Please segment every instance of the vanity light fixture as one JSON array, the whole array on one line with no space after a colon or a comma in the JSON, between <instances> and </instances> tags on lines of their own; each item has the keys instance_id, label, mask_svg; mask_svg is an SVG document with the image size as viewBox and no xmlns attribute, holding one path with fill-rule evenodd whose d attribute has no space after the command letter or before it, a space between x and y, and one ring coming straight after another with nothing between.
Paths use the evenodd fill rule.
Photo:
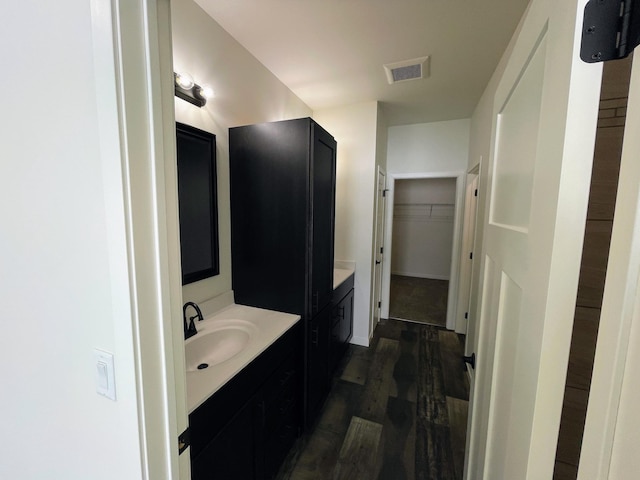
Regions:
<instances>
[{"instance_id":1,"label":"vanity light fixture","mask_svg":"<svg viewBox=\"0 0 640 480\"><path fill-rule=\"evenodd\" d=\"M185 73L174 73L175 95L180 98L199 107L203 107L206 103L207 99L214 98L214 93L211 87L197 85L191 76Z\"/></svg>"},{"instance_id":2,"label":"vanity light fixture","mask_svg":"<svg viewBox=\"0 0 640 480\"><path fill-rule=\"evenodd\" d=\"M213 98L215 97L215 93L211 86L206 85L201 87L200 88L200 93L204 98L208 100Z\"/></svg>"},{"instance_id":3,"label":"vanity light fixture","mask_svg":"<svg viewBox=\"0 0 640 480\"><path fill-rule=\"evenodd\" d=\"M175 82L177 86L181 87L183 89L187 90L191 89L194 85L193 78L189 74L185 73L174 73Z\"/></svg>"}]
</instances>

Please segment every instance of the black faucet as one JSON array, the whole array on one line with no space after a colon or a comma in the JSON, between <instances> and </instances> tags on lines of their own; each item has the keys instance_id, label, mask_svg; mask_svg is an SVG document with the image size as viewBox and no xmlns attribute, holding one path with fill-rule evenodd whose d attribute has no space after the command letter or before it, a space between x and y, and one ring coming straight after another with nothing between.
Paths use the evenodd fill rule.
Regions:
<instances>
[{"instance_id":1,"label":"black faucet","mask_svg":"<svg viewBox=\"0 0 640 480\"><path fill-rule=\"evenodd\" d=\"M193 302L186 302L183 307L183 319L185 340L198 333L194 321L197 318L200 322L204 319L201 311L197 304ZM191 306L195 309L197 314L194 316L190 317L188 322L186 313L188 306Z\"/></svg>"}]
</instances>

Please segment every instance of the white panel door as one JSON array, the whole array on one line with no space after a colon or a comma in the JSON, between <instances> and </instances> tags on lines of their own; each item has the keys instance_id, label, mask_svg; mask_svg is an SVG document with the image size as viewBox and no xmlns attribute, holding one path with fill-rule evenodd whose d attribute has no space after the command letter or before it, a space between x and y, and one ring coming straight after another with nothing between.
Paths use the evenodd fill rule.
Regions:
<instances>
[{"instance_id":1,"label":"white panel door","mask_svg":"<svg viewBox=\"0 0 640 480\"><path fill-rule=\"evenodd\" d=\"M476 376L471 407L469 452L465 473L467 479L505 480L548 479L552 477L577 288L596 125L601 67L582 63L578 57L582 11L587 0L531 0L494 98L494 121L488 180L489 203L485 213L482 264L481 303L476 314L480 326Z\"/></svg>"}]
</instances>

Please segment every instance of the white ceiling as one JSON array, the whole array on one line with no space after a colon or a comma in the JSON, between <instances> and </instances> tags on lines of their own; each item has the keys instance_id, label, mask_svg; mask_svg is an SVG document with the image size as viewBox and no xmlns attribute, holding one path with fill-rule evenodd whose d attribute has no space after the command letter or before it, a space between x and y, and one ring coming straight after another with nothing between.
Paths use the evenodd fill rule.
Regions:
<instances>
[{"instance_id":1,"label":"white ceiling","mask_svg":"<svg viewBox=\"0 0 640 480\"><path fill-rule=\"evenodd\" d=\"M389 125L422 123L470 117L515 28L529 0L195 0L203 9L311 108L315 110L369 101L378 101L382 103ZM382 65L425 56L431 56L431 76L427 79L388 85Z\"/></svg>"}]
</instances>

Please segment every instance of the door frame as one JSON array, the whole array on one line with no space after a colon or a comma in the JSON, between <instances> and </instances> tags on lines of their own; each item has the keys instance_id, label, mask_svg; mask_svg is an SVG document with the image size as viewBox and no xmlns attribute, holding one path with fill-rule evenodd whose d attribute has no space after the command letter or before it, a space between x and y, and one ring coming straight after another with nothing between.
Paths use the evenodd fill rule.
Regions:
<instances>
[{"instance_id":1,"label":"door frame","mask_svg":"<svg viewBox=\"0 0 640 480\"><path fill-rule=\"evenodd\" d=\"M595 480L607 478L636 478L638 460L629 460L635 453L634 449L640 436L637 432L637 408L627 403L638 397L637 365L633 363L640 325L640 194L640 165L637 160L637 153L640 149L640 139L636 134L640 125L640 62L633 61L627 112L613 226L592 378L582 444L578 474L578 480ZM629 430L635 430L635 436L629 435Z\"/></svg>"},{"instance_id":2,"label":"door frame","mask_svg":"<svg viewBox=\"0 0 640 480\"><path fill-rule=\"evenodd\" d=\"M170 262L170 258L180 258L177 222L177 187L174 181L176 165L172 62L171 11L169 0L90 0L93 37L94 69L98 80L96 86L97 112L100 119L100 154L105 162L120 162L120 178L111 180L122 184L120 201L124 218L115 218L126 231L127 265L131 303L130 320L123 328L127 332L115 337L131 355L127 359L133 367L136 380L135 390L120 395L119 401L135 402L137 406L141 478L190 479L189 448L179 455L178 435L188 427L184 362L184 339L180 320L182 303L180 266ZM113 192L111 196L115 199L119 193Z\"/></svg>"},{"instance_id":3,"label":"door frame","mask_svg":"<svg viewBox=\"0 0 640 480\"><path fill-rule=\"evenodd\" d=\"M384 269L386 263L387 254L384 250L386 237L385 232L387 205L387 174L378 164L376 178L376 192L374 234L374 247L372 268L373 276L372 281L373 289L369 331L369 338L373 335L376 325L374 324L377 310L378 322L382 316L382 308ZM381 242L380 247L384 249L382 255L378 251L378 222L382 221L382 229ZM380 258L380 285L376 289L376 263ZM378 208L380 204L380 199L382 199L382 215L379 221L378 212ZM382 192L379 190L380 176L384 177L384 183ZM380 301L380 308L376 303Z\"/></svg>"},{"instance_id":4,"label":"door frame","mask_svg":"<svg viewBox=\"0 0 640 480\"><path fill-rule=\"evenodd\" d=\"M388 195L384 239L387 258L391 258L393 247L392 237L393 227L393 215L395 204L394 198L395 184L396 180L456 178L456 185L452 250L446 320L446 328L450 330L456 330L456 322L457 300L459 288L459 274L463 220L464 200L467 171L451 171L449 172L395 173L388 174L387 181ZM381 318L389 318L391 267L391 262L383 262L382 281L382 303Z\"/></svg>"},{"instance_id":5,"label":"door frame","mask_svg":"<svg viewBox=\"0 0 640 480\"><path fill-rule=\"evenodd\" d=\"M480 164L477 164L467 172L465 191L465 201L461 251L460 278L459 282L460 288L457 306L456 327L456 332L466 334L468 330L469 313L474 261L472 256L467 262L466 260L468 251L475 256L475 249L478 214L478 200L480 180Z\"/></svg>"}]
</instances>

